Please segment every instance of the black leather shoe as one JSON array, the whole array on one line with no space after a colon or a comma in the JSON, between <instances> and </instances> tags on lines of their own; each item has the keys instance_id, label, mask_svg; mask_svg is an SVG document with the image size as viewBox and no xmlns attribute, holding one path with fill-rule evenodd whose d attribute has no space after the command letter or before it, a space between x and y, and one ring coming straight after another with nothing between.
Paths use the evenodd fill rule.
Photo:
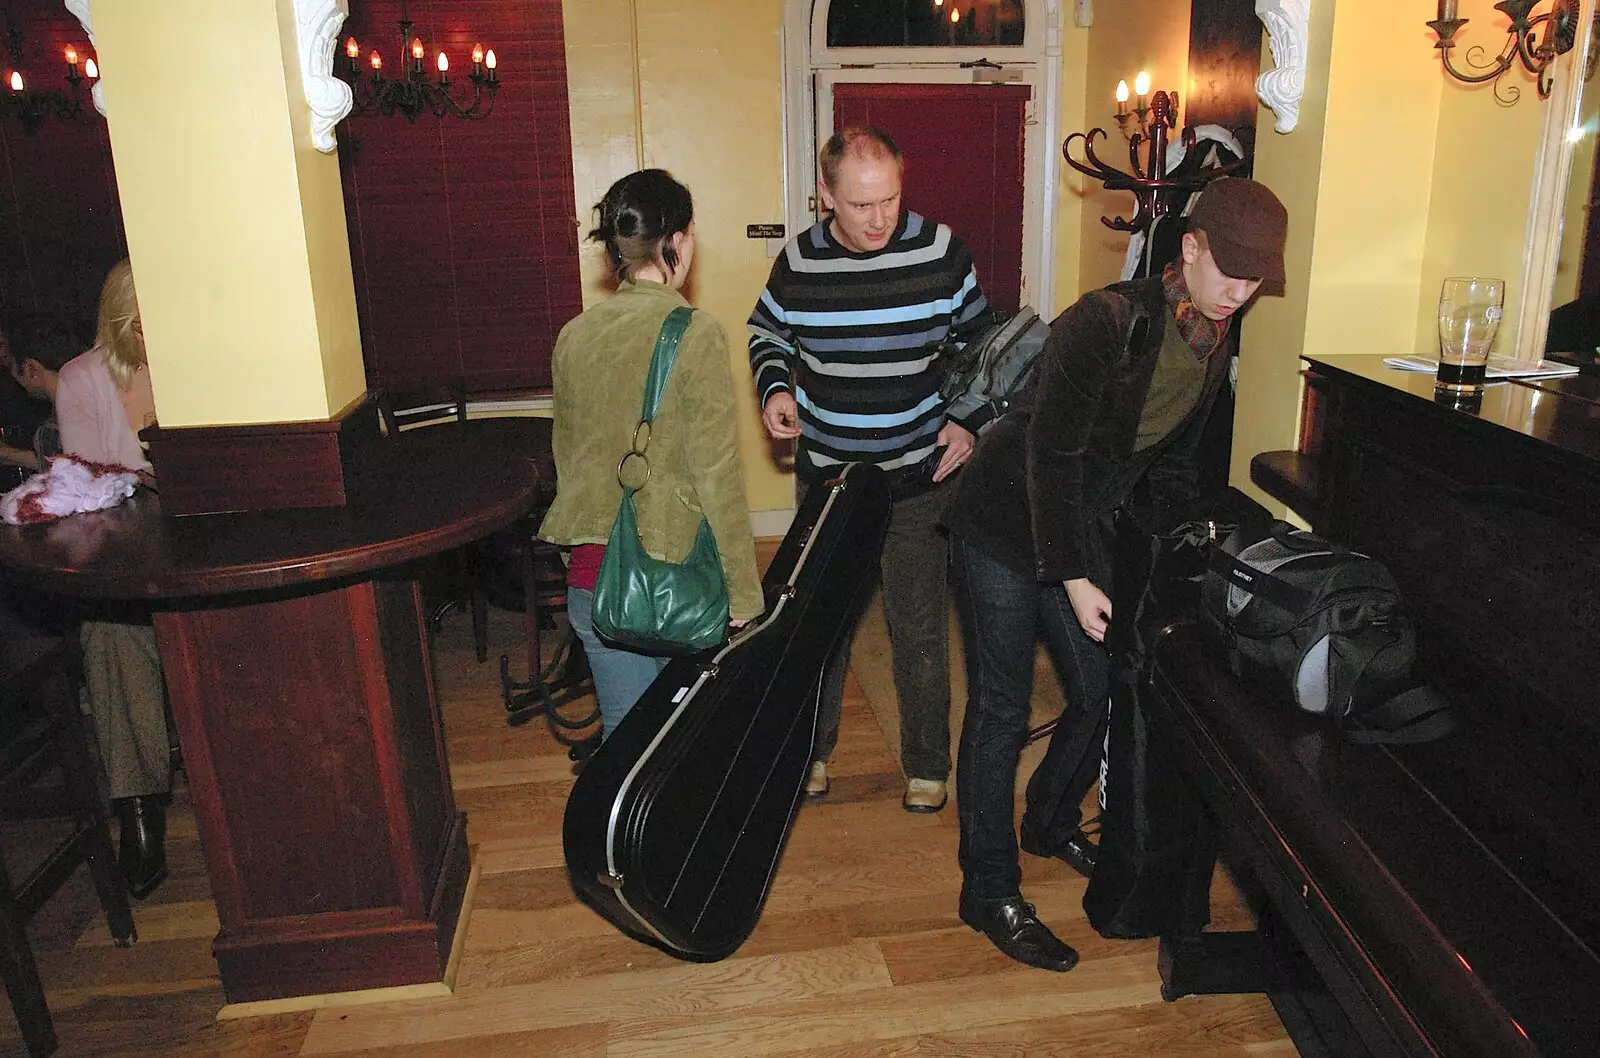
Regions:
<instances>
[{"instance_id":1,"label":"black leather shoe","mask_svg":"<svg viewBox=\"0 0 1600 1058\"><path fill-rule=\"evenodd\" d=\"M1054 845L1046 846L1025 823L1020 829L1019 842L1021 849L1031 855L1058 858L1085 878L1091 877L1095 866L1098 848L1080 829L1065 841Z\"/></svg>"},{"instance_id":2,"label":"black leather shoe","mask_svg":"<svg viewBox=\"0 0 1600 1058\"><path fill-rule=\"evenodd\" d=\"M997 901L980 901L963 893L960 901L959 912L961 920L975 930L986 935L999 950L1011 958L1027 965L1058 972L1070 971L1078 961L1078 953L1060 940L1037 918L1034 907L1019 896Z\"/></svg>"},{"instance_id":3,"label":"black leather shoe","mask_svg":"<svg viewBox=\"0 0 1600 1058\"><path fill-rule=\"evenodd\" d=\"M118 799L116 803L120 827L119 866L130 896L141 901L155 890L168 875L164 841L166 829L164 801L158 794Z\"/></svg>"}]
</instances>

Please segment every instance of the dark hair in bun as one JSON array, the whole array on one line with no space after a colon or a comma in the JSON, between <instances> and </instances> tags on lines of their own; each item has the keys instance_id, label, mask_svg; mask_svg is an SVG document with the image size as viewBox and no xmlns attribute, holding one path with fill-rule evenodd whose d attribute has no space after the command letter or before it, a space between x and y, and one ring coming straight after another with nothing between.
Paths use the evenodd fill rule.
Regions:
<instances>
[{"instance_id":1,"label":"dark hair in bun","mask_svg":"<svg viewBox=\"0 0 1600 1058\"><path fill-rule=\"evenodd\" d=\"M589 233L588 239L603 244L619 280L629 280L640 267L660 261L669 273L677 267L678 256L670 241L672 236L687 230L693 219L692 197L688 189L663 169L646 169L625 176L613 184L595 207L599 220L597 227Z\"/></svg>"}]
</instances>

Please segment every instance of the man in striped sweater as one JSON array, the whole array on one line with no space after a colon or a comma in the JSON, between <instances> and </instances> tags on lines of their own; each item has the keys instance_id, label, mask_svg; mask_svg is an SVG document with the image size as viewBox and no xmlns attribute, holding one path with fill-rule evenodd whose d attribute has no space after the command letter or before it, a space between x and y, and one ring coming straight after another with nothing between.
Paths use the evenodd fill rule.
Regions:
<instances>
[{"instance_id":1,"label":"man in striped sweater","mask_svg":"<svg viewBox=\"0 0 1600 1058\"><path fill-rule=\"evenodd\" d=\"M947 541L938 525L944 501L936 487L968 459L980 421L948 421L936 346L944 340L968 338L983 327L987 308L969 252L948 228L901 209L902 156L890 137L873 127L852 127L833 135L820 153L819 195L830 215L788 242L749 320L751 362L766 429L774 439L799 438L795 467L803 486L822 480L849 462L875 463L889 475L894 502L880 566L901 722L901 759L908 786L902 803L909 812L935 812L944 806L950 765L946 587ZM842 650L825 673L819 729L807 793L820 798L828 789L826 765L836 740L848 650Z\"/></svg>"}]
</instances>

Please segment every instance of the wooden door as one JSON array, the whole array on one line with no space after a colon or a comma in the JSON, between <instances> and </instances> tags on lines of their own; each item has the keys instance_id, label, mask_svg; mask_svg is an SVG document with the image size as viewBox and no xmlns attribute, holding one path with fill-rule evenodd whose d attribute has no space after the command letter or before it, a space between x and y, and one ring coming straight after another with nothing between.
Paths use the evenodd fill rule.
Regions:
<instances>
[{"instance_id":1,"label":"wooden door","mask_svg":"<svg viewBox=\"0 0 1600 1058\"><path fill-rule=\"evenodd\" d=\"M1023 84L867 83L841 81L833 85L833 128L872 123L889 134L905 153L904 207L949 226L971 250L981 283L992 304L1013 312L1021 303L1026 112L1032 89Z\"/></svg>"}]
</instances>

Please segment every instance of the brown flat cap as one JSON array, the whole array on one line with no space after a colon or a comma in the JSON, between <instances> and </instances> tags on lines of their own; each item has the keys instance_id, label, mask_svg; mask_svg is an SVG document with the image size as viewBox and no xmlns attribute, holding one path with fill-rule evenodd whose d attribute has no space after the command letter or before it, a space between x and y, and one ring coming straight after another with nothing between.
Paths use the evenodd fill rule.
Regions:
<instances>
[{"instance_id":1,"label":"brown flat cap","mask_svg":"<svg viewBox=\"0 0 1600 1058\"><path fill-rule=\"evenodd\" d=\"M1284 292L1284 251L1288 220L1286 208L1271 190L1259 182L1238 177L1222 177L1205 186L1189 215L1190 227L1202 230L1218 268L1230 277L1262 279L1262 294L1282 296Z\"/></svg>"}]
</instances>

